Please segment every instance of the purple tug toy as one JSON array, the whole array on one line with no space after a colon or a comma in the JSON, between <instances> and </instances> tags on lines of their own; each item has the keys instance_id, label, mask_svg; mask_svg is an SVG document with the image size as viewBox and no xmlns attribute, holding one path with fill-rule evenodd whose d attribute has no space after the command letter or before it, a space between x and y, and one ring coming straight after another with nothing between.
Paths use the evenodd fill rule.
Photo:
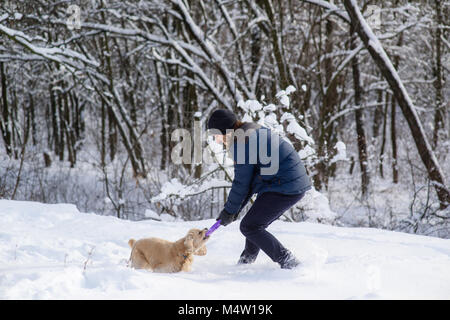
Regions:
<instances>
[{"instance_id":1,"label":"purple tug toy","mask_svg":"<svg viewBox=\"0 0 450 320\"><path fill-rule=\"evenodd\" d=\"M221 220L217 220L217 222L206 232L205 237L207 237L211 235L215 230L219 228Z\"/></svg>"}]
</instances>

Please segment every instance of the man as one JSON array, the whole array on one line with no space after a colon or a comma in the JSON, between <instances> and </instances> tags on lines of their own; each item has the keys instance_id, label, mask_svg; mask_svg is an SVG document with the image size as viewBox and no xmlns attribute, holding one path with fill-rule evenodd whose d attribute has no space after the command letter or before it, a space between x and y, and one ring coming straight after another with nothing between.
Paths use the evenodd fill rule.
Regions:
<instances>
[{"instance_id":1,"label":"man","mask_svg":"<svg viewBox=\"0 0 450 320\"><path fill-rule=\"evenodd\" d=\"M302 198L307 190L311 189L311 183L301 159L291 144L266 128L254 123L241 123L231 111L220 109L213 112L208 122L208 130L215 130L214 136L216 141L226 145L234 161L234 178L231 190L223 209L217 219L221 221L221 225L225 226L236 220L239 213L249 200L253 194L257 193L257 198L241 222L240 230L246 238L245 247L238 262L240 264L248 264L254 262L260 250L264 251L270 258L284 269L291 269L297 267L300 263L266 228Z\"/></svg>"}]
</instances>

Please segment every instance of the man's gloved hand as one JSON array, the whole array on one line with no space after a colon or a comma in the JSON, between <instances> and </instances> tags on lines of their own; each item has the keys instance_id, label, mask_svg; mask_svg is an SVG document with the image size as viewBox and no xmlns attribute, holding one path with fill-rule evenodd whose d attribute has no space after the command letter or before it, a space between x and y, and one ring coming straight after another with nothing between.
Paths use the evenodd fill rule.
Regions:
<instances>
[{"instance_id":1,"label":"man's gloved hand","mask_svg":"<svg viewBox=\"0 0 450 320\"><path fill-rule=\"evenodd\" d=\"M221 225L226 226L237 219L238 215L239 214L232 214L228 213L225 209L223 209L220 214L218 218L215 220L221 220Z\"/></svg>"}]
</instances>

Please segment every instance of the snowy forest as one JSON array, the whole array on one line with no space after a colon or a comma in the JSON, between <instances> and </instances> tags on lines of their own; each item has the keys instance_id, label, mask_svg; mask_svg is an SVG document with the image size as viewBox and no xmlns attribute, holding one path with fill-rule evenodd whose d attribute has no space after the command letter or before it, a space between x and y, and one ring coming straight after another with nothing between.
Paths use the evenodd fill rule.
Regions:
<instances>
[{"instance_id":1,"label":"snowy forest","mask_svg":"<svg viewBox=\"0 0 450 320\"><path fill-rule=\"evenodd\" d=\"M327 1L321 0L62 0L1 0L0 8L0 199L37 201L47 203L73 203L82 211L132 220L195 220L216 218L222 209L233 179L233 161L226 158L226 152L206 135L205 123L214 109L223 108L231 110L243 120L257 122L273 129L292 143L305 163L314 187L299 203L281 218L288 222L312 221L340 226L369 227L450 238L449 184L450 160L449 87L450 55L450 6L448 1L360 0ZM183 157L193 161L175 162L174 156L188 137L194 143L192 152L183 151Z\"/></svg>"}]
</instances>

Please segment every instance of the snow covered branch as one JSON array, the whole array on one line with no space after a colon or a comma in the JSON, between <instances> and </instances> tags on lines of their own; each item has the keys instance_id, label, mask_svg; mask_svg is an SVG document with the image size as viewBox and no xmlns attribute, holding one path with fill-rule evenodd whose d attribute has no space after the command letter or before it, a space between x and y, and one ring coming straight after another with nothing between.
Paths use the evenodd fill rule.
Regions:
<instances>
[{"instance_id":1,"label":"snow covered branch","mask_svg":"<svg viewBox=\"0 0 450 320\"><path fill-rule=\"evenodd\" d=\"M65 48L51 47L50 48L37 46L31 43L32 40L26 35L23 32L11 29L1 24L0 25L0 33L2 33L15 42L21 45L29 50L33 53L44 58L54 62L61 63L65 65L73 71L83 69L85 65L90 66L95 68L99 66L99 62L91 60L79 53L70 49ZM77 62L82 62L84 65L77 64Z\"/></svg>"}]
</instances>

